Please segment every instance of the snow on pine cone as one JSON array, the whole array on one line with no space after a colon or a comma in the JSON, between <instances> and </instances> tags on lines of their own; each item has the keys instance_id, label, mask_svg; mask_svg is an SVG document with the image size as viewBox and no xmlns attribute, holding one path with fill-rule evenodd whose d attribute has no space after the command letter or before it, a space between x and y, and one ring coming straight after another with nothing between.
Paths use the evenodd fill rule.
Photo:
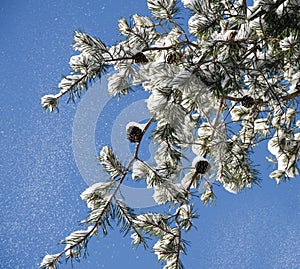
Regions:
<instances>
[{"instance_id":1,"label":"snow on pine cone","mask_svg":"<svg viewBox=\"0 0 300 269\"><path fill-rule=\"evenodd\" d=\"M243 98L242 96L241 103L244 107L249 108L253 106L254 104L254 99L251 97L247 95L246 94Z\"/></svg>"},{"instance_id":2,"label":"snow on pine cone","mask_svg":"<svg viewBox=\"0 0 300 269\"><path fill-rule=\"evenodd\" d=\"M140 124L135 122L131 122L127 124L126 129L127 139L131 142L140 142L141 138L142 140L143 133L142 129L143 130L145 126L145 124Z\"/></svg>"},{"instance_id":3,"label":"snow on pine cone","mask_svg":"<svg viewBox=\"0 0 300 269\"><path fill-rule=\"evenodd\" d=\"M194 158L192 165L196 170L196 173L200 174L204 174L210 169L210 165L207 159L204 158L200 156L198 156Z\"/></svg>"}]
</instances>

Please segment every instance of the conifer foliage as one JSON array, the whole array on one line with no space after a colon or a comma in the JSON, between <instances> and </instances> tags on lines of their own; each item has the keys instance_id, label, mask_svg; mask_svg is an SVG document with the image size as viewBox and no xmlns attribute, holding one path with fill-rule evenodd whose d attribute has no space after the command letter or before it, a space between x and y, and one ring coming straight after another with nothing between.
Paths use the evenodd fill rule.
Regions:
<instances>
[{"instance_id":1,"label":"conifer foliage","mask_svg":"<svg viewBox=\"0 0 300 269\"><path fill-rule=\"evenodd\" d=\"M114 67L115 72L109 77L108 92L112 97L130 94L130 86L139 85L141 90L148 91L147 106L152 118L145 124L131 122L127 127L125 138L136 147L131 160L123 165L109 145L102 148L99 155L99 162L106 170L110 178L107 182L96 183L83 192L81 196L90 209L89 217L82 221L84 229L73 232L60 242L66 246L60 253L45 256L40 265L42 269L55 269L64 259L79 260L84 257L90 239L100 233L106 235L114 220L124 234L130 234L134 246L152 247L164 269L184 269L182 258L186 253L187 243L184 239L184 233L193 227L193 219L197 217L194 208L197 199L207 205L215 201L214 186L220 186L231 192L236 193L258 182L258 173L249 157L259 143L266 141L270 153L268 159L277 164L269 176L279 182L297 176L300 144L299 98L300 92L300 2L296 0L255 0L253 6L247 6L246 0L147 0L152 17L135 14L129 22L124 17L118 21L119 32L125 37L116 45L108 46L100 39L79 31L75 32L73 48L78 53L70 59L71 73L63 78L58 87L60 92L42 97L41 102L44 109L55 111L61 98L66 95L72 100L83 94L93 80L97 79L108 70ZM126 178L145 181L148 187L154 190L153 198L157 204L170 206L168 211L137 213L126 205L126 201L119 198L120 188ZM152 139L158 146L153 166L140 158L140 144L145 137ZM187 166L183 165L186 149L191 149L195 156ZM188 10L189 18L178 19L183 8ZM154 130L150 133L150 125Z\"/></svg>"}]
</instances>

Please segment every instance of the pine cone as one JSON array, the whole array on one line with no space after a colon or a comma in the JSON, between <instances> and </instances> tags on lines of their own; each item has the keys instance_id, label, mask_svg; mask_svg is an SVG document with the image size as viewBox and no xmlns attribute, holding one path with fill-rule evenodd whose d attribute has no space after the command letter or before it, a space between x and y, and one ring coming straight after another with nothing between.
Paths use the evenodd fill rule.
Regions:
<instances>
[{"instance_id":1,"label":"pine cone","mask_svg":"<svg viewBox=\"0 0 300 269\"><path fill-rule=\"evenodd\" d=\"M145 55L141 52L139 52L133 56L132 55L132 59L133 59L135 63L139 64L140 63L147 63L148 61L148 60Z\"/></svg>"},{"instance_id":2,"label":"pine cone","mask_svg":"<svg viewBox=\"0 0 300 269\"><path fill-rule=\"evenodd\" d=\"M142 138L143 134L142 130L138 127L136 126L132 126L128 128L127 133L127 137L130 142L140 142L141 138Z\"/></svg>"},{"instance_id":3,"label":"pine cone","mask_svg":"<svg viewBox=\"0 0 300 269\"><path fill-rule=\"evenodd\" d=\"M174 53L169 53L166 57L166 62L169 64L173 64L177 62L177 55Z\"/></svg>"},{"instance_id":4,"label":"pine cone","mask_svg":"<svg viewBox=\"0 0 300 269\"><path fill-rule=\"evenodd\" d=\"M254 104L254 99L251 97L247 95L246 95L241 99L241 103L244 107L249 108L253 106Z\"/></svg>"},{"instance_id":5,"label":"pine cone","mask_svg":"<svg viewBox=\"0 0 300 269\"><path fill-rule=\"evenodd\" d=\"M227 41L234 41L235 38L238 33L239 32L235 30L231 30L231 32L230 30L227 37Z\"/></svg>"},{"instance_id":6,"label":"pine cone","mask_svg":"<svg viewBox=\"0 0 300 269\"><path fill-rule=\"evenodd\" d=\"M205 174L207 171L209 167L209 162L205 160L201 160L197 162L195 166L196 170L197 173L201 174Z\"/></svg>"}]
</instances>

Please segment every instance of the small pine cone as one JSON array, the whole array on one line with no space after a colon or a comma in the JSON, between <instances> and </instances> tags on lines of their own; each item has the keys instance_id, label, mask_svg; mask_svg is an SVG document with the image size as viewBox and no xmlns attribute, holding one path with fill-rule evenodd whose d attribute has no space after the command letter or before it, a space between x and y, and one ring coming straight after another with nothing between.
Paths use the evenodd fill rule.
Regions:
<instances>
[{"instance_id":1,"label":"small pine cone","mask_svg":"<svg viewBox=\"0 0 300 269\"><path fill-rule=\"evenodd\" d=\"M169 53L166 57L166 61L168 64L172 64L176 63L177 59L177 55L174 53Z\"/></svg>"},{"instance_id":2,"label":"small pine cone","mask_svg":"<svg viewBox=\"0 0 300 269\"><path fill-rule=\"evenodd\" d=\"M207 171L209 167L209 162L205 160L201 160L197 162L195 166L196 172L200 174L205 174Z\"/></svg>"},{"instance_id":3,"label":"small pine cone","mask_svg":"<svg viewBox=\"0 0 300 269\"><path fill-rule=\"evenodd\" d=\"M135 126L130 126L127 131L127 137L130 142L140 142L141 138L142 138L143 134L142 130L139 127Z\"/></svg>"},{"instance_id":4,"label":"small pine cone","mask_svg":"<svg viewBox=\"0 0 300 269\"><path fill-rule=\"evenodd\" d=\"M253 106L254 104L254 99L251 97L247 95L246 95L241 99L241 103L244 107L249 108Z\"/></svg>"},{"instance_id":5,"label":"small pine cone","mask_svg":"<svg viewBox=\"0 0 300 269\"><path fill-rule=\"evenodd\" d=\"M227 37L227 41L234 41L236 36L238 33L238 31L232 30L230 32L229 30Z\"/></svg>"},{"instance_id":6,"label":"small pine cone","mask_svg":"<svg viewBox=\"0 0 300 269\"><path fill-rule=\"evenodd\" d=\"M139 52L133 56L132 55L132 59L133 59L135 63L139 64L140 63L147 63L148 61L148 60L145 55L141 52Z\"/></svg>"}]
</instances>

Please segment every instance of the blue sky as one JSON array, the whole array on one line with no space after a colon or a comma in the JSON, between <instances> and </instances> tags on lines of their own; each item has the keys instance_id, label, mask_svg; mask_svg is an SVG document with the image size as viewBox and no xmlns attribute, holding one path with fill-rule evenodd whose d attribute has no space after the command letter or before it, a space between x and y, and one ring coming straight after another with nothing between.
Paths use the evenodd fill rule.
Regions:
<instances>
[{"instance_id":1,"label":"blue sky","mask_svg":"<svg viewBox=\"0 0 300 269\"><path fill-rule=\"evenodd\" d=\"M117 20L123 16L128 18L133 13L146 14L146 1L120 0L67 1L11 0L3 0L0 9L0 142L0 170L1 176L0 205L0 268L13 269L20 268L36 268L46 252L53 253L59 252L64 247L56 244L71 232L80 228L78 222L86 217L88 210L79 195L87 186L76 165L72 148L72 128L77 105L71 103L67 105L61 102L59 114L50 115L40 108L40 97L51 92L60 80L61 74L68 74L69 70L68 62L73 53L71 46L74 30L81 29L103 39L105 43L111 45L118 40L117 31ZM183 259L186 268L275 268L300 268L300 183L299 179L278 185L267 176L270 168L262 156L266 149L262 146L255 158L261 165L261 187L256 186L237 195L230 194L220 188L216 188L217 206L207 207L198 204L199 218L196 222L197 229L186 235L186 239L191 240L191 246L188 250L188 256ZM83 269L96 268L161 268L152 252L141 249L132 252L130 245L130 238L122 238L116 227L106 238L92 241L89 247L89 257L80 263L74 263L74 268ZM60 268L71 268L70 264L63 264Z\"/></svg>"}]
</instances>

